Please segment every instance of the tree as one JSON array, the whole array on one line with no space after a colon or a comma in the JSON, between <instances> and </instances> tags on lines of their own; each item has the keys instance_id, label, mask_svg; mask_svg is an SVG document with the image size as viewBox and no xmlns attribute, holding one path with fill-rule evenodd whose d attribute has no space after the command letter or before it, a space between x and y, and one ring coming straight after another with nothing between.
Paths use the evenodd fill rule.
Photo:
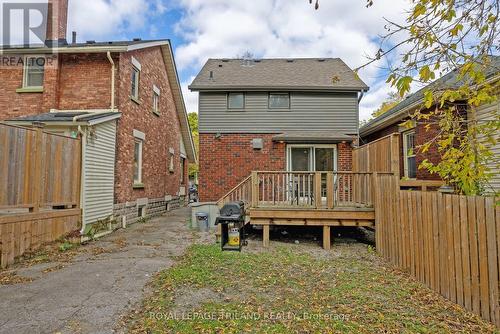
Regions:
<instances>
[{"instance_id":1,"label":"tree","mask_svg":"<svg viewBox=\"0 0 500 334\"><path fill-rule=\"evenodd\" d=\"M378 117L382 115L394 107L403 100L401 96L396 92L390 92L387 97L386 101L384 101L378 109L372 113L372 117Z\"/></svg>"},{"instance_id":2,"label":"tree","mask_svg":"<svg viewBox=\"0 0 500 334\"><path fill-rule=\"evenodd\" d=\"M486 142L495 145L500 123L500 115L496 114L493 120L479 124L476 115L478 106L496 101L499 93L499 69L494 57L500 52L499 23L500 2L495 0L412 0L404 22L387 21L385 35L380 38L380 49L358 70L378 61L384 57L389 62L389 55L397 59L389 68L387 83L396 88L401 97L409 93L412 83L417 82L428 84L443 74L455 70L458 77L457 82L450 86L442 87L432 84L425 92L422 107L414 112L412 119L429 129L434 125L439 128L438 134L433 138L419 147L419 151L426 152L432 145L436 145L441 155L441 161L437 165L425 160L420 167L439 175L450 184L455 185L459 192L472 195L483 193L492 174L484 164L493 156ZM457 108L458 100L468 105L468 116L461 113ZM373 5L373 0L367 0L367 8ZM411 120L402 125L410 126Z\"/></svg>"},{"instance_id":3,"label":"tree","mask_svg":"<svg viewBox=\"0 0 500 334\"><path fill-rule=\"evenodd\" d=\"M194 143L196 150L197 154L199 151L199 134L198 119L198 115L196 112L192 112L188 114L188 120L193 138ZM189 176L191 179L195 178L197 173L198 173L199 167L197 164L190 164L189 167Z\"/></svg>"}]
</instances>

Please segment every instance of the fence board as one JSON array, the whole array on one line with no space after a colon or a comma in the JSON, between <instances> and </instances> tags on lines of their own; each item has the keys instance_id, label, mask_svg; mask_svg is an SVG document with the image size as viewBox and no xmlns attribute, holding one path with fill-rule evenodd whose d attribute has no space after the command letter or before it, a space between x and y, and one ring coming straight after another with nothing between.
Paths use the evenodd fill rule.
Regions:
<instances>
[{"instance_id":1,"label":"fence board","mask_svg":"<svg viewBox=\"0 0 500 334\"><path fill-rule=\"evenodd\" d=\"M500 209L495 203L495 199L490 197L447 195L436 192L426 192L399 190L393 186L397 183L397 176L377 175L373 184L377 186L375 190L376 230L377 251L384 257L396 266L409 271L412 276L449 299L500 327L499 300L500 262L499 258L500 244Z\"/></svg>"},{"instance_id":2,"label":"fence board","mask_svg":"<svg viewBox=\"0 0 500 334\"><path fill-rule=\"evenodd\" d=\"M16 258L28 251L34 250L44 243L53 241L68 233L78 229L81 215L79 207L81 164L81 140L43 132L41 128L32 129L0 124L0 211L0 249L0 266L4 267L14 262ZM30 214L19 213L14 210L29 209ZM68 210L52 210L56 207L69 206Z\"/></svg>"},{"instance_id":3,"label":"fence board","mask_svg":"<svg viewBox=\"0 0 500 334\"><path fill-rule=\"evenodd\" d=\"M399 139L399 135L395 133L379 139L357 148L353 149L353 171L358 172L391 172L399 175L400 171L399 148L400 148Z\"/></svg>"}]
</instances>

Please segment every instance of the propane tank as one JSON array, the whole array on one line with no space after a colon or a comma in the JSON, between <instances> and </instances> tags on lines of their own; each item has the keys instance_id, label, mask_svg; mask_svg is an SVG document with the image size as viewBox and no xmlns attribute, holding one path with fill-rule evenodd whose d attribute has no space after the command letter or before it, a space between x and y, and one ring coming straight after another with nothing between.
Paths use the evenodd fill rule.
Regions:
<instances>
[{"instance_id":1,"label":"propane tank","mask_svg":"<svg viewBox=\"0 0 500 334\"><path fill-rule=\"evenodd\" d=\"M231 228L228 234L228 245L231 246L239 246L240 244L240 233L238 228Z\"/></svg>"}]
</instances>

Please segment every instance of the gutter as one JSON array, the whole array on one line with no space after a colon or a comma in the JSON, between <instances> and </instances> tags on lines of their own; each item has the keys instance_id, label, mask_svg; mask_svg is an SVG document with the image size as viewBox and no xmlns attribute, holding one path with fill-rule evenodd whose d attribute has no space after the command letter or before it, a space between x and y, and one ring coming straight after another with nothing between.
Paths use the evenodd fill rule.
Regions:
<instances>
[{"instance_id":1,"label":"gutter","mask_svg":"<svg viewBox=\"0 0 500 334\"><path fill-rule=\"evenodd\" d=\"M107 57L110 62L112 66L111 72L111 111L114 112L115 108L115 76L116 68L115 63L112 58L111 53L109 50L107 53Z\"/></svg>"}]
</instances>

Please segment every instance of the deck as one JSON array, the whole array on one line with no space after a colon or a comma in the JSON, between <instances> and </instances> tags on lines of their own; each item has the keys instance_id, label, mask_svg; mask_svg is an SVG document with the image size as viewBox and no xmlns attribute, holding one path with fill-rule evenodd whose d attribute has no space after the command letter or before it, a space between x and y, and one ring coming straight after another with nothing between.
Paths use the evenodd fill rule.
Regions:
<instances>
[{"instance_id":1,"label":"deck","mask_svg":"<svg viewBox=\"0 0 500 334\"><path fill-rule=\"evenodd\" d=\"M373 193L376 173L336 172L285 172L281 171L269 172L259 172L254 172L219 201L220 206L232 201L243 201L247 209L248 222L252 225L263 226L263 240L264 246L269 246L269 227L274 225L291 226L323 226L323 247L328 250L331 244L330 235L330 227L335 226L346 226L375 227L375 212L373 204Z\"/></svg>"}]
</instances>

